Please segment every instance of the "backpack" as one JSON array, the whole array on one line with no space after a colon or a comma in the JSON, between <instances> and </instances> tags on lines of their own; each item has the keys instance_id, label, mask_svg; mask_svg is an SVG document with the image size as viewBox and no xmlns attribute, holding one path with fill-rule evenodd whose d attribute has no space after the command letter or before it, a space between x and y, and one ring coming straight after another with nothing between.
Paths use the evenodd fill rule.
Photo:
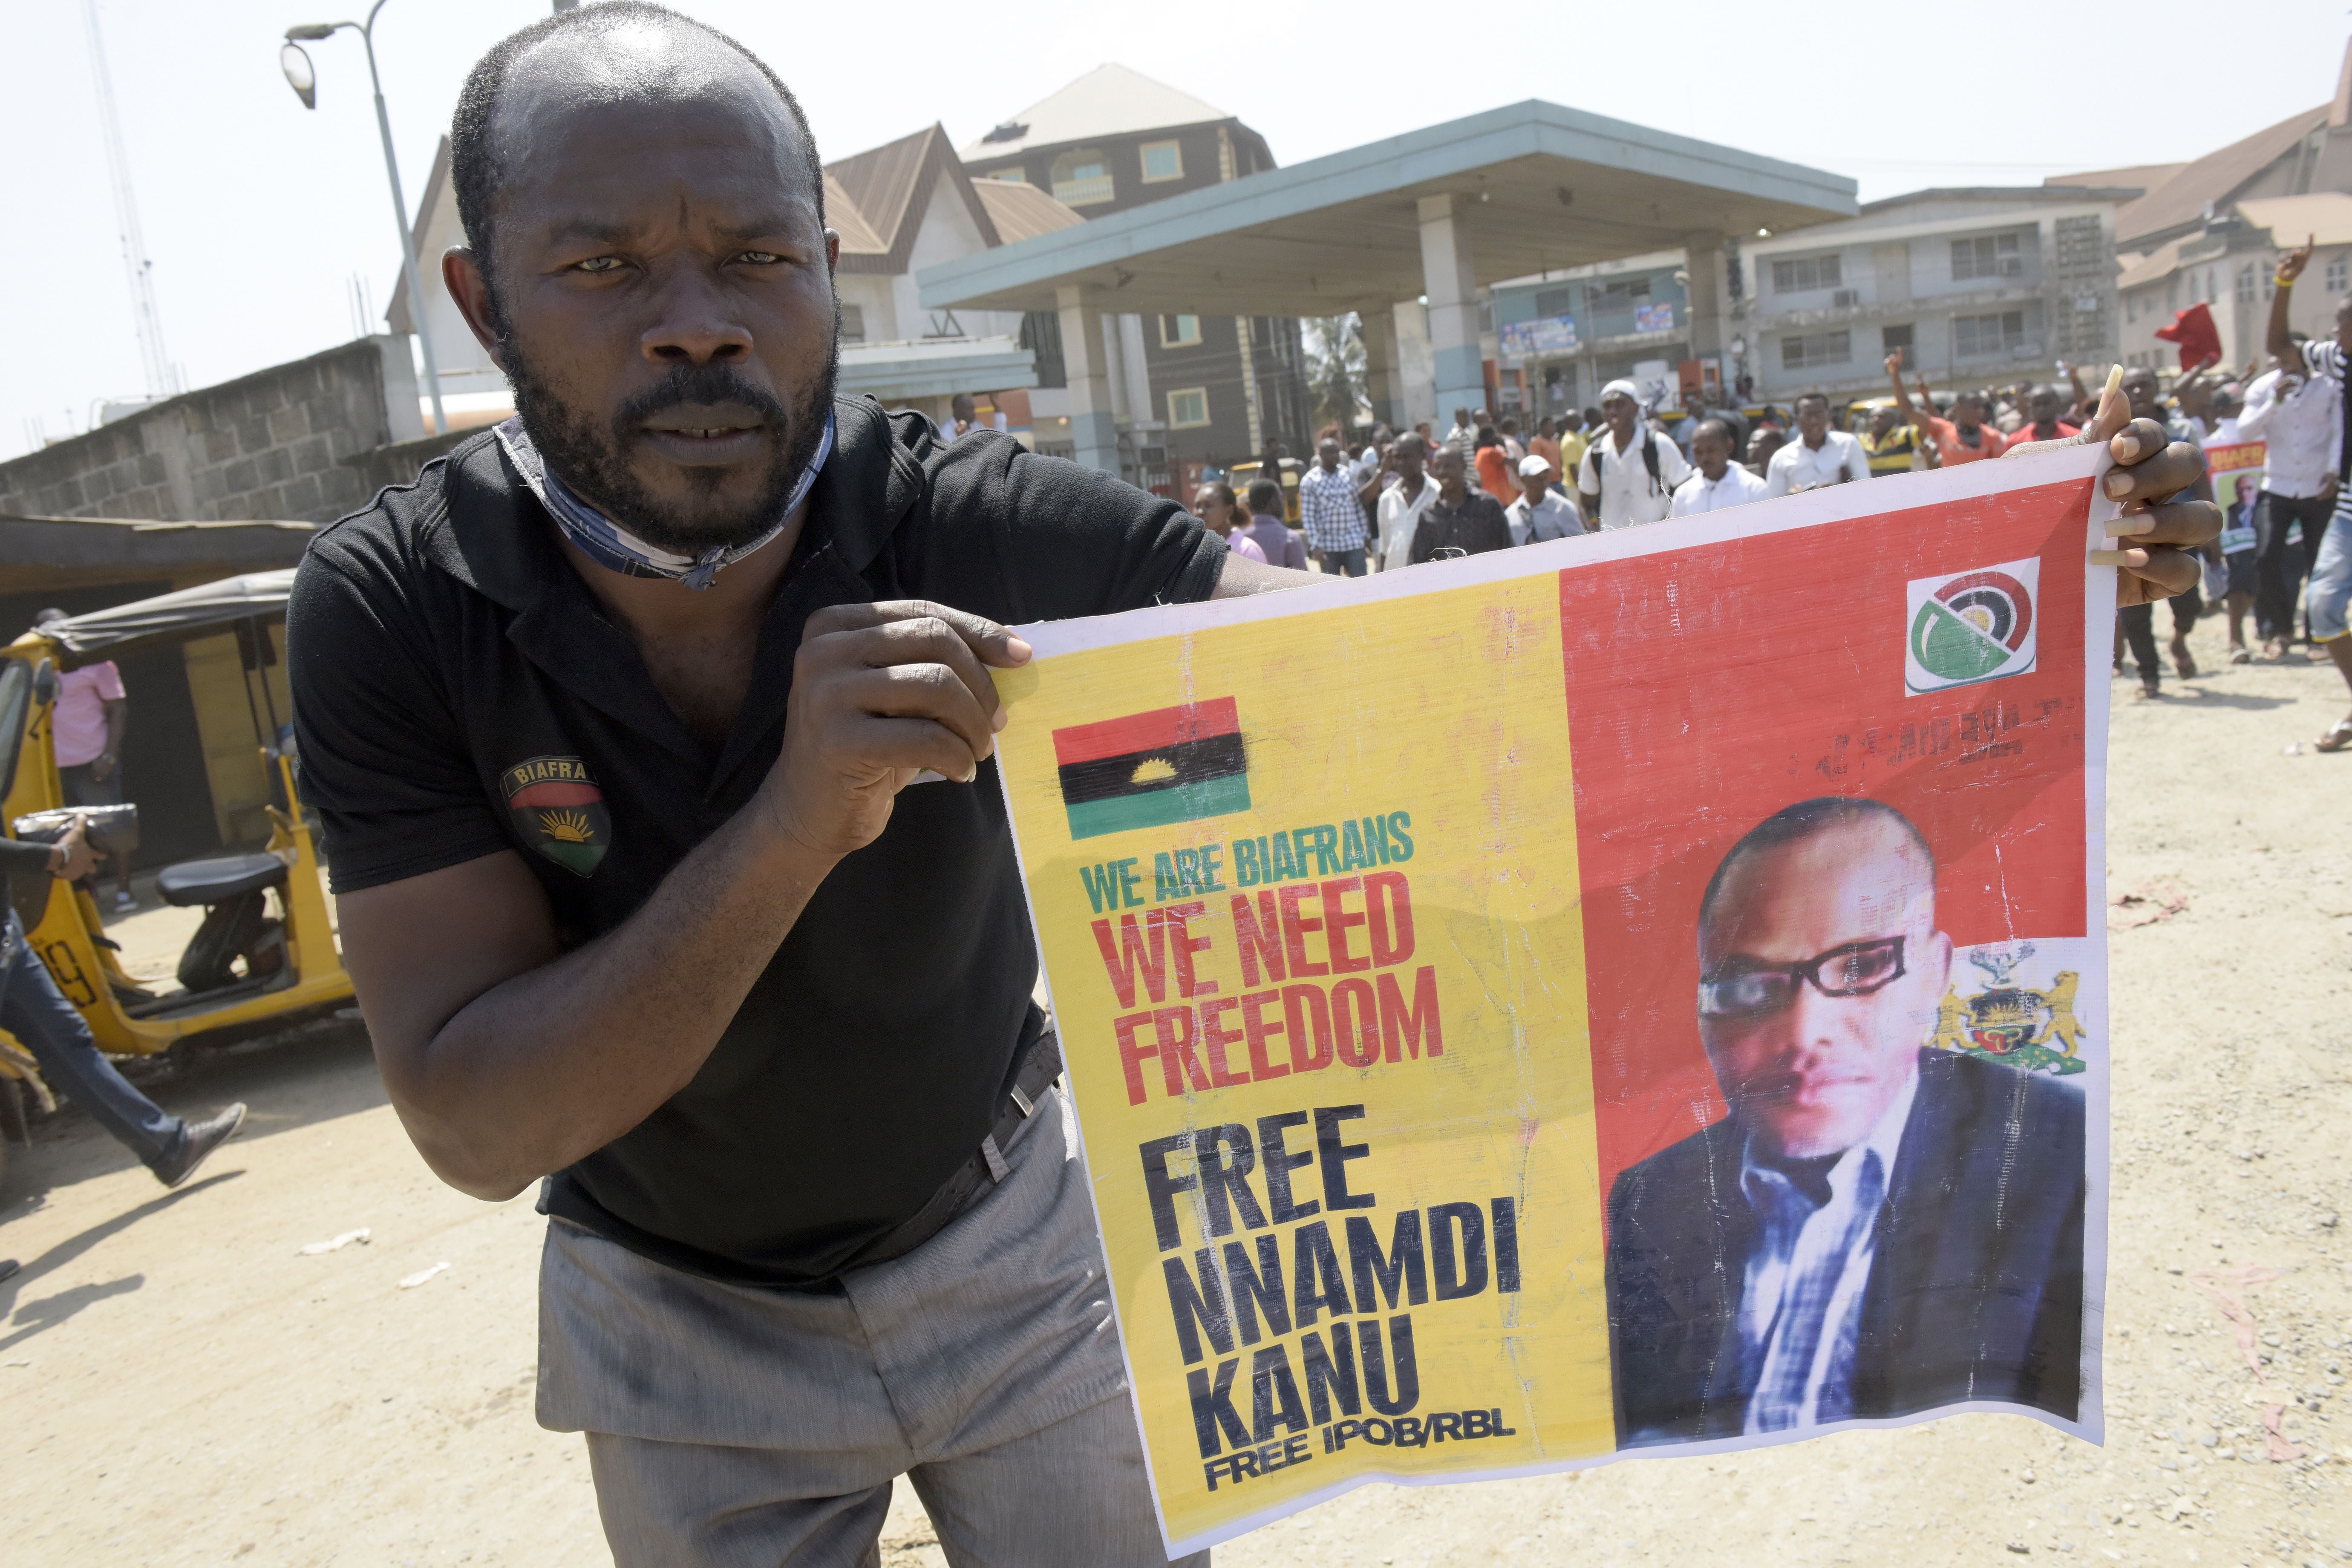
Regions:
<instances>
[{"instance_id":1,"label":"backpack","mask_svg":"<svg viewBox=\"0 0 2352 1568\"><path fill-rule=\"evenodd\" d=\"M1654 431L1643 430L1646 438L1641 448L1650 485L1650 493L1654 496L1668 494L1663 482L1658 448L1659 436ZM1605 432L1588 446L1585 459L1592 465L1597 486L1601 482L1603 443L1609 438ZM1601 491L1582 491L1580 476L1580 494L1592 496L1592 509L1597 518Z\"/></svg>"}]
</instances>

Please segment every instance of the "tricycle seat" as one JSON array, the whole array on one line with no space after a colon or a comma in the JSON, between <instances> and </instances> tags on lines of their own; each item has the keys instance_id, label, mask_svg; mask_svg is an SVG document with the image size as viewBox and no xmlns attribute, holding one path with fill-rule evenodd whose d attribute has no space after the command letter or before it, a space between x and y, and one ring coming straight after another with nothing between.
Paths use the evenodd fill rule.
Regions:
<instances>
[{"instance_id":1,"label":"tricycle seat","mask_svg":"<svg viewBox=\"0 0 2352 1568\"><path fill-rule=\"evenodd\" d=\"M284 882L287 873L286 864L274 855L257 852L178 863L158 873L155 885L158 896L167 904L187 907L214 905Z\"/></svg>"}]
</instances>

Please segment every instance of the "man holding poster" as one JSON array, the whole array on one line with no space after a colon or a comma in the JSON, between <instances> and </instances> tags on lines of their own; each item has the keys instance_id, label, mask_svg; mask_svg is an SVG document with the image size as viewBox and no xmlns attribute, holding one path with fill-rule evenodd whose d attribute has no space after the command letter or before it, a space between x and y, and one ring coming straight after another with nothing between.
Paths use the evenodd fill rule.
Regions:
<instances>
[{"instance_id":1,"label":"man holding poster","mask_svg":"<svg viewBox=\"0 0 2352 1568\"><path fill-rule=\"evenodd\" d=\"M469 1194L502 1200L547 1177L539 1416L584 1440L616 1561L827 1563L871 1559L896 1476L909 1474L958 1560L1088 1568L1150 1563L1232 1525L1220 1510L1379 1463L1426 1468L1597 1456L1613 1447L1589 1065L1562 989L1538 1050L1480 997L1527 932L1564 976L1576 963L1573 823L1562 701L1562 555L1608 543L1535 547L1329 586L1232 556L1173 504L982 431L942 447L926 420L836 396L836 253L811 133L778 79L732 41L656 6L614 3L558 13L495 47L467 81L451 153L468 247L445 258L443 277L523 410L313 541L288 609L305 794L322 812L345 952L391 1101L435 1173ZM2198 473L2197 455L2110 421L2128 550L2085 571L2082 516L2097 453L2063 455L2037 472L2052 594L2169 592L2215 527L2210 507L2161 503ZM1251 670L1205 637L1198 662L1138 644L1132 678L1108 687L1006 631L1034 620L1066 639L1140 616L1291 610L1346 608L1366 635L1299 643L1294 620ZM1622 641L1629 658L1706 644L1710 668L1743 678L1709 619L1773 586L1777 550L1753 552ZM1899 703L1908 600L1888 567L1952 536L1875 516L1840 567L1869 567L1886 701ZM1924 614L1940 669L2025 664L2007 624L1953 593ZM1072 1081L1092 1096L1077 1160L1034 984L1033 912L1049 909ZM1539 1309L1570 1414L1539 1430L1496 1347ZM1415 1106L1472 1127L1522 1064L1555 1114L1473 1140L1433 1137ZM1670 552L1804 521L1808 503L1648 530ZM1139 1152L1182 1134L1162 1165L1181 1243L1162 1260ZM1188 1367L1165 1261L1206 1291ZM1528 846L1556 858L1541 887L1497 879L1496 855ZM1520 1135L1566 1174L1557 1190L1511 1185ZM994 777L999 745L1024 754L1018 834ZM1528 752L1497 763L1497 724L1533 715ZM1514 585L1482 608L1446 595L1483 572ZM1243 960L1230 900L1245 890L1258 942ZM1139 1056L1139 1106L1118 1066L1120 1020ZM1820 603L1821 560L1801 550L1799 603ZM1235 849L1243 800L1255 812L1247 884ZM1125 1359L1112 1331L1160 1335L1150 1359ZM1266 743L1281 724L1322 727L1312 748ZM1400 700L1443 689L1449 726ZM1321 1394L1333 1451L1305 1432ZM1569 1237L1585 1284L1565 1300ZM1688 814L1689 779L1657 795ZM2063 704L2032 721L2072 734ZM1263 1100L1228 1117L1210 1096Z\"/></svg>"},{"instance_id":2,"label":"man holding poster","mask_svg":"<svg viewBox=\"0 0 2352 1568\"><path fill-rule=\"evenodd\" d=\"M1699 1030L1732 1115L1623 1173L1611 1198L1609 1276L1621 1442L1627 1446L1804 1427L1852 1416L1888 1416L1972 1398L2030 1405L2071 1419L2077 1414L2082 1299L2084 1101L2072 1084L1927 1047L1951 977L1953 942L1937 924L1934 855L1901 812L1871 800L1824 797L1787 806L1748 832L1718 866L1699 910Z\"/></svg>"}]
</instances>

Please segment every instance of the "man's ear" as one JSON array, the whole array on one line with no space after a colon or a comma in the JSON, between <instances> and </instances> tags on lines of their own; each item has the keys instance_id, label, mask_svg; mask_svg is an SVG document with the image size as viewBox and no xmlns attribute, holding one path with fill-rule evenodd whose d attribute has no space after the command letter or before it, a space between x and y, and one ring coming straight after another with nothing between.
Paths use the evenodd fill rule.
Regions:
<instances>
[{"instance_id":1,"label":"man's ear","mask_svg":"<svg viewBox=\"0 0 2352 1568\"><path fill-rule=\"evenodd\" d=\"M1921 956L1920 973L1934 977L1936 996L1939 999L1949 987L1951 968L1955 947L1951 938L1941 930L1933 931Z\"/></svg>"},{"instance_id":2,"label":"man's ear","mask_svg":"<svg viewBox=\"0 0 2352 1568\"><path fill-rule=\"evenodd\" d=\"M444 285L475 337L500 370L506 371L499 337L492 323L488 287L476 255L467 247L458 247L446 252L441 262Z\"/></svg>"}]
</instances>

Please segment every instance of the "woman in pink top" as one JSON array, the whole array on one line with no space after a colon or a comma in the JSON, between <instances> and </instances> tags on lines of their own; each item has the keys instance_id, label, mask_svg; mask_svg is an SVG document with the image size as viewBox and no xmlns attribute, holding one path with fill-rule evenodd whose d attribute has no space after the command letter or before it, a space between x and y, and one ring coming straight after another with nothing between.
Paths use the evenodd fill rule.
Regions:
<instances>
[{"instance_id":1,"label":"woman in pink top","mask_svg":"<svg viewBox=\"0 0 2352 1568\"><path fill-rule=\"evenodd\" d=\"M1203 523L1225 541L1232 553L1264 563L1267 560L1263 550L1247 533L1234 531L1240 512L1238 500L1229 484L1219 482L1203 487L1195 496Z\"/></svg>"}]
</instances>

